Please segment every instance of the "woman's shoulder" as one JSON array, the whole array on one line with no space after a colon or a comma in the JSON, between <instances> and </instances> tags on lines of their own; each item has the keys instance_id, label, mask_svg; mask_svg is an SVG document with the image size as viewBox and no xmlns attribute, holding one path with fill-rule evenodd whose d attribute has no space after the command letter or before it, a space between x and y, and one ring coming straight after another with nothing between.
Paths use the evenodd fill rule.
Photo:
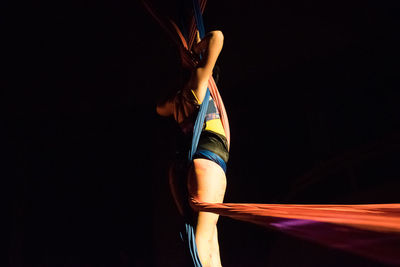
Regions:
<instances>
[{"instance_id":1,"label":"woman's shoulder","mask_svg":"<svg viewBox=\"0 0 400 267\"><path fill-rule=\"evenodd\" d=\"M173 100L176 103L190 109L195 108L199 106L199 102L197 97L195 93L192 89L184 89L177 92L177 93Z\"/></svg>"}]
</instances>

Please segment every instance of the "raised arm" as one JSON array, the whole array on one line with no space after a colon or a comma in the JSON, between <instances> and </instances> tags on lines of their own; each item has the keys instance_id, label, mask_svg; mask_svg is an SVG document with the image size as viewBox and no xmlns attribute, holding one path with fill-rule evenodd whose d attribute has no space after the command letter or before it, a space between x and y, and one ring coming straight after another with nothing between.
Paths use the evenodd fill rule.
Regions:
<instances>
[{"instance_id":1,"label":"raised arm","mask_svg":"<svg viewBox=\"0 0 400 267\"><path fill-rule=\"evenodd\" d=\"M206 90L208 85L208 81L211 75L216 62L219 55L222 49L223 45L223 41L224 37L221 31L212 31L207 34L202 40L198 40L198 43L194 45L193 50L196 54L202 54L202 58L198 64L196 68L192 73L191 77L188 83L189 88L193 90L200 102L202 102L205 96ZM174 105L172 101L167 101L157 106L157 113L162 116L169 116L173 115L174 111Z\"/></svg>"},{"instance_id":2,"label":"raised arm","mask_svg":"<svg viewBox=\"0 0 400 267\"><path fill-rule=\"evenodd\" d=\"M194 91L198 99L202 102L204 98L206 91L209 79L212 74L212 72L223 46L224 37L221 31L212 31L205 36L201 41L194 46L193 51L198 54L202 52L202 58L197 67L193 73L189 82L189 84Z\"/></svg>"}]
</instances>

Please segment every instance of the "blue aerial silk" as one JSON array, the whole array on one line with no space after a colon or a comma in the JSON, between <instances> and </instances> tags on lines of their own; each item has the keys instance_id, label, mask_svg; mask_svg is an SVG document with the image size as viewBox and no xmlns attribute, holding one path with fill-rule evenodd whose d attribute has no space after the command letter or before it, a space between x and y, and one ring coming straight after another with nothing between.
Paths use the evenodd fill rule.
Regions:
<instances>
[{"instance_id":1,"label":"blue aerial silk","mask_svg":"<svg viewBox=\"0 0 400 267\"><path fill-rule=\"evenodd\" d=\"M199 2L198 0L193 0L194 18L195 16L196 25L200 35L201 40L205 35L205 29L203 21L202 14Z\"/></svg>"},{"instance_id":2,"label":"blue aerial silk","mask_svg":"<svg viewBox=\"0 0 400 267\"><path fill-rule=\"evenodd\" d=\"M203 158L208 159L218 164L223 170L226 174L227 167L225 161L218 155L208 150L202 149L196 151L195 158Z\"/></svg>"},{"instance_id":3,"label":"blue aerial silk","mask_svg":"<svg viewBox=\"0 0 400 267\"><path fill-rule=\"evenodd\" d=\"M193 159L193 157L196 152L199 140L202 130L204 121L208 106L209 101L202 101L194 126L193 133L191 148L189 152L188 159L190 163ZM193 267L202 267L202 265L199 258L195 241L195 234L194 229L193 222L189 221L185 221L185 232L181 234L181 238L186 244L193 262ZM209 99L210 95L209 89L207 87L207 91L204 99Z\"/></svg>"},{"instance_id":4,"label":"blue aerial silk","mask_svg":"<svg viewBox=\"0 0 400 267\"><path fill-rule=\"evenodd\" d=\"M193 156L195 155L200 137L202 131L206 113L208 108L209 101L207 101L210 97L210 92L208 88L207 89L206 94L202 103L200 106L198 114L194 125L192 141L190 150L188 156L188 160L191 161L193 160Z\"/></svg>"},{"instance_id":5,"label":"blue aerial silk","mask_svg":"<svg viewBox=\"0 0 400 267\"><path fill-rule=\"evenodd\" d=\"M209 103L210 93L209 89L207 87L206 93L201 105L194 125L192 141L190 150L188 156L189 163L193 160L193 156L195 155L200 137ZM184 233L181 233L181 238L186 244L188 248L194 267L202 267L198 254L197 248L195 240L195 234L193 222L186 221L185 226ZM199 33L201 39L205 36L205 30L203 21L202 14L198 0L193 0L193 4L194 16Z\"/></svg>"}]
</instances>

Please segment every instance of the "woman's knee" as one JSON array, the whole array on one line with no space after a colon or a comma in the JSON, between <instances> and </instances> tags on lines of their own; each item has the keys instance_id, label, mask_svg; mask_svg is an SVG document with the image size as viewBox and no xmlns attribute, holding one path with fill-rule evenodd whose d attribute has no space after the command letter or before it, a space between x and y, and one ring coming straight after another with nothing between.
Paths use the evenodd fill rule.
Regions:
<instances>
[{"instance_id":1,"label":"woman's knee","mask_svg":"<svg viewBox=\"0 0 400 267\"><path fill-rule=\"evenodd\" d=\"M207 212L199 212L197 220L196 232L196 236L198 234L210 241L211 243L214 237L214 234L216 227L218 221L219 215L213 213Z\"/></svg>"}]
</instances>

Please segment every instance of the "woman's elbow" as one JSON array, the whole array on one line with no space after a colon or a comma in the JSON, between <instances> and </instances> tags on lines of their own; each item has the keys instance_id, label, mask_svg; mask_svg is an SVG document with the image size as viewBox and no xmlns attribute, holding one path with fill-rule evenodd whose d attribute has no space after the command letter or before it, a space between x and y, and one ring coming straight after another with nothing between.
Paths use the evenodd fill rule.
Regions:
<instances>
[{"instance_id":1,"label":"woman's elbow","mask_svg":"<svg viewBox=\"0 0 400 267\"><path fill-rule=\"evenodd\" d=\"M161 116L166 116L164 115L165 113L165 109L161 106L157 105L156 108L156 113Z\"/></svg>"},{"instance_id":2,"label":"woman's elbow","mask_svg":"<svg viewBox=\"0 0 400 267\"><path fill-rule=\"evenodd\" d=\"M218 40L219 42L223 42L224 38L224 36L222 32L223 31L217 30L213 31L211 31L210 34L212 39Z\"/></svg>"},{"instance_id":3,"label":"woman's elbow","mask_svg":"<svg viewBox=\"0 0 400 267\"><path fill-rule=\"evenodd\" d=\"M167 117L173 114L172 113L170 106L169 108L169 105L165 104L163 105L158 105L156 106L156 110L157 114L164 117Z\"/></svg>"}]
</instances>

